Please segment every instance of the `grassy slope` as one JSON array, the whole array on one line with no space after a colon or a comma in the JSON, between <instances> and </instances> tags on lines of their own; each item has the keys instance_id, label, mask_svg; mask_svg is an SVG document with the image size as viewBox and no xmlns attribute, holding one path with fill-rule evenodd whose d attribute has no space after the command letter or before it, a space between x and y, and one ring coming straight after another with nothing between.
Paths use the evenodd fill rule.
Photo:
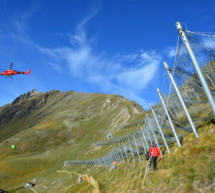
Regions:
<instances>
[{"instance_id":1,"label":"grassy slope","mask_svg":"<svg viewBox=\"0 0 215 193\"><path fill-rule=\"evenodd\" d=\"M19 133L1 144L0 153L1 157L0 164L1 171L0 173L1 187L12 192L30 192L22 188L23 183L30 181L34 178L39 179L35 189L38 193L49 193L60 192L65 193L88 192L92 192L93 187L86 182L79 184L77 182L78 175L58 173L57 170L65 170L82 174L92 175L99 183L100 189L102 193L110 193L137 192L141 193L160 192L182 193L195 192L214 192L215 174L214 164L215 162L215 129L214 122L210 121L202 122L198 129L200 136L197 140L192 133L182 138L183 147L179 148L173 143L171 147L171 154L165 154L158 164L159 171L153 172L151 170L145 179L144 176L146 162L139 163L137 156L135 165L131 161L118 165L118 169L110 172L109 168L89 167L63 167L64 160L94 159L101 156L112 147L97 148L92 145L92 142L101 141L106 138L106 134L111 131L108 127L115 116L121 112L120 108L113 111L105 111L92 116L85 116L78 114L70 120L70 111L65 107L60 113L57 111L50 111L44 120L30 129ZM92 101L81 101L87 109L95 109L98 107L91 105ZM71 105L83 112L85 109L68 99L67 105ZM116 135L124 134L130 132L130 128L117 131ZM95 94L93 103L101 106L99 97ZM18 149L14 151L10 149L10 145L14 142L18 145ZM199 118L206 116L207 112L198 115ZM120 105L124 106L123 101ZM51 117L55 117L54 121ZM136 120L134 116L132 120ZM72 124L71 128L68 126Z\"/></svg>"},{"instance_id":2,"label":"grassy slope","mask_svg":"<svg viewBox=\"0 0 215 193\"><path fill-rule=\"evenodd\" d=\"M165 154L158 162L159 171L153 172L150 169L146 179L144 180L146 161L140 164L137 158L135 164L131 163L130 159L130 164L126 163L119 165L117 170L110 172L109 173L108 168L97 168L91 169L87 172L99 181L100 188L102 193L123 192L135 192L146 193L155 192L164 193L168 192L175 193L193 193L191 192L212 193L215 191L215 169L214 165L215 161L215 128L214 121L206 123L198 129L200 136L199 138L195 138L193 134L189 134L182 139L183 147L179 148L176 144L172 144L171 149L171 154Z\"/></svg>"},{"instance_id":3,"label":"grassy slope","mask_svg":"<svg viewBox=\"0 0 215 193\"><path fill-rule=\"evenodd\" d=\"M37 124L30 128L23 130L4 141L0 145L0 153L1 157L0 164L1 169L0 176L1 188L8 190L14 190L11 192L23 192L27 191L22 188L23 184L36 178L40 181L35 188L39 192L62 192L60 191L70 192L70 186L73 186L75 193L77 189L85 191L92 190L92 186L88 184L86 186L82 184L76 184L77 179L77 175L59 174L56 171L61 169L65 160L80 159L89 159L101 155L101 153L106 153L106 150L99 151L93 147L92 143L106 137L106 135L110 130L109 125L112 124L114 116L117 116L126 105L132 106L134 102L129 102L125 100L120 101L122 97L109 95L91 94L91 97L81 96L76 93L74 94L78 96L66 97L66 101L60 102L56 102L63 97L62 93L58 93L54 100L49 102L48 104L32 114L31 117L21 121L18 120L16 125L10 124L6 125L6 129L0 134L9 133L7 129L12 127L19 128L27 125L31 125L31 121L39 114L44 112L47 114ZM103 107L103 112L101 112L101 107L107 97L110 97L114 105L118 104L116 108ZM10 149L11 144L17 144L17 149L15 150ZM134 116L131 114L130 120Z\"/></svg>"}]
</instances>

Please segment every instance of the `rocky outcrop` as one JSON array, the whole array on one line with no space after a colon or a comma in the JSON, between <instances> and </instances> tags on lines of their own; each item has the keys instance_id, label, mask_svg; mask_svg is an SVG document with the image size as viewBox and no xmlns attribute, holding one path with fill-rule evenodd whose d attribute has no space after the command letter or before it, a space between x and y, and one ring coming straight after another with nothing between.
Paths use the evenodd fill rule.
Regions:
<instances>
[{"instance_id":1,"label":"rocky outcrop","mask_svg":"<svg viewBox=\"0 0 215 193\"><path fill-rule=\"evenodd\" d=\"M53 90L45 93L41 93L35 89L18 97L11 103L1 107L0 114L0 140L1 138L1 130L5 130L7 137L16 133L30 128L40 123L48 118L49 122L54 121L64 125L69 128L75 127L79 127L79 123L82 121L87 121L92 118L97 116L101 118L99 120L108 121L108 126L106 126L107 130L111 131L118 127L120 124L124 124L128 122L133 117L138 114L143 113L143 109L136 103L118 95L107 95L96 93L87 94L87 93L69 91L65 92L61 92L58 90Z\"/></svg>"},{"instance_id":2,"label":"rocky outcrop","mask_svg":"<svg viewBox=\"0 0 215 193\"><path fill-rule=\"evenodd\" d=\"M33 90L22 95L21 95L15 99L12 103L13 104L15 104L21 101L31 97L40 93L38 91L37 89L33 89Z\"/></svg>"},{"instance_id":3,"label":"rocky outcrop","mask_svg":"<svg viewBox=\"0 0 215 193\"><path fill-rule=\"evenodd\" d=\"M35 89L33 89L33 90L25 94L21 95L15 99L12 103L7 105L1 109L0 116L0 129L9 122L14 121L14 122L27 117L28 116L33 112L41 108L46 105L48 98L52 97L58 93L60 91L55 90L45 93L41 93L39 92Z\"/></svg>"}]
</instances>

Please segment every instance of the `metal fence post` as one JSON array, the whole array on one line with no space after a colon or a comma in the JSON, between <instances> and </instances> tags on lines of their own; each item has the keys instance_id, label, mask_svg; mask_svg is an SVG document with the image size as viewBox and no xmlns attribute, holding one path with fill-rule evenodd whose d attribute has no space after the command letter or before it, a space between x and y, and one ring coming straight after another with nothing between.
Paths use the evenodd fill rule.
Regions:
<instances>
[{"instance_id":1,"label":"metal fence post","mask_svg":"<svg viewBox=\"0 0 215 193\"><path fill-rule=\"evenodd\" d=\"M165 138L161 127L159 123L155 113L153 109L151 104L150 103L151 110L156 122L157 126L159 130L163 140L166 148L168 152L169 154L170 152L170 150Z\"/></svg>"},{"instance_id":2,"label":"metal fence post","mask_svg":"<svg viewBox=\"0 0 215 193\"><path fill-rule=\"evenodd\" d=\"M190 44L184 29L183 30L182 26L180 22L177 22L176 25L178 31L181 36L182 39L185 45L191 60L193 63L195 69L198 75L200 81L204 89L206 95L210 104L214 115L215 115L215 102L214 100L211 92L204 76L201 69L199 64L197 60Z\"/></svg>"},{"instance_id":3,"label":"metal fence post","mask_svg":"<svg viewBox=\"0 0 215 193\"><path fill-rule=\"evenodd\" d=\"M107 167L104 157L102 157L102 159L104 163L105 167Z\"/></svg>"},{"instance_id":4,"label":"metal fence post","mask_svg":"<svg viewBox=\"0 0 215 193\"><path fill-rule=\"evenodd\" d=\"M134 164L135 163L135 159L134 158L133 153L129 139L128 140L129 145L130 149L130 150L133 160Z\"/></svg>"},{"instance_id":5,"label":"metal fence post","mask_svg":"<svg viewBox=\"0 0 215 193\"><path fill-rule=\"evenodd\" d=\"M123 141L122 143L122 147L126 155L127 160L128 164L129 162L128 156L129 157L126 150L125 149Z\"/></svg>"},{"instance_id":6,"label":"metal fence post","mask_svg":"<svg viewBox=\"0 0 215 193\"><path fill-rule=\"evenodd\" d=\"M196 137L198 137L198 134L196 130L195 126L189 113L183 99L177 86L173 77L171 73L171 71L166 62L164 62L164 67L165 65L166 71L167 71L170 78L175 89L177 95L181 103L187 117L193 131Z\"/></svg>"},{"instance_id":7,"label":"metal fence post","mask_svg":"<svg viewBox=\"0 0 215 193\"><path fill-rule=\"evenodd\" d=\"M156 137L152 127L151 123L149 119L148 114L146 114L147 119L149 124L151 128L152 134L155 140L155 142L158 148L160 149L157 138Z\"/></svg>"},{"instance_id":8,"label":"metal fence post","mask_svg":"<svg viewBox=\"0 0 215 193\"><path fill-rule=\"evenodd\" d=\"M140 157L139 152L136 141L134 134L133 137L136 148L137 152L139 161L141 162L141 158Z\"/></svg>"},{"instance_id":9,"label":"metal fence post","mask_svg":"<svg viewBox=\"0 0 215 193\"><path fill-rule=\"evenodd\" d=\"M119 148L122 159L123 163L125 163L123 153L120 145L120 141L119 140L118 150Z\"/></svg>"},{"instance_id":10,"label":"metal fence post","mask_svg":"<svg viewBox=\"0 0 215 193\"><path fill-rule=\"evenodd\" d=\"M141 128L141 132L144 140L146 144L147 149L149 149L148 143L145 137L142 126Z\"/></svg>"},{"instance_id":11,"label":"metal fence post","mask_svg":"<svg viewBox=\"0 0 215 193\"><path fill-rule=\"evenodd\" d=\"M151 147L153 143L152 142L152 141L149 130L146 128L146 124L145 127L145 129L147 134L150 141ZM145 123L147 123L146 120Z\"/></svg>"},{"instance_id":12,"label":"metal fence post","mask_svg":"<svg viewBox=\"0 0 215 193\"><path fill-rule=\"evenodd\" d=\"M175 128L173 124L167 109L165 104L161 93L159 89L157 89L158 94L160 98L166 114L168 119L173 132L176 140L178 144L179 147L181 147L181 144L178 138L177 133L176 134Z\"/></svg>"},{"instance_id":13,"label":"metal fence post","mask_svg":"<svg viewBox=\"0 0 215 193\"><path fill-rule=\"evenodd\" d=\"M117 157L119 161L117 162L121 162L121 158L120 155L119 155L117 150L116 149L115 144L114 146L114 152L116 153L116 157Z\"/></svg>"},{"instance_id":14,"label":"metal fence post","mask_svg":"<svg viewBox=\"0 0 215 193\"><path fill-rule=\"evenodd\" d=\"M140 140L142 144L143 148L146 153L147 149L144 142L142 137L141 136L141 130L139 130L137 135L140 137Z\"/></svg>"}]
</instances>

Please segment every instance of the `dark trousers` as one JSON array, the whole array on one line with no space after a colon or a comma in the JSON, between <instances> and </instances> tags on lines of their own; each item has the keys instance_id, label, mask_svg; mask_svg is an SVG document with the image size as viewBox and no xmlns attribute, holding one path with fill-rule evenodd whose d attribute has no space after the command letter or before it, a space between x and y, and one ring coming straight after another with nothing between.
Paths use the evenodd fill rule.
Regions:
<instances>
[{"instance_id":1,"label":"dark trousers","mask_svg":"<svg viewBox=\"0 0 215 193\"><path fill-rule=\"evenodd\" d=\"M153 165L153 170L156 170L157 168L157 163L156 162L158 158L158 156L152 156L151 160Z\"/></svg>"}]
</instances>

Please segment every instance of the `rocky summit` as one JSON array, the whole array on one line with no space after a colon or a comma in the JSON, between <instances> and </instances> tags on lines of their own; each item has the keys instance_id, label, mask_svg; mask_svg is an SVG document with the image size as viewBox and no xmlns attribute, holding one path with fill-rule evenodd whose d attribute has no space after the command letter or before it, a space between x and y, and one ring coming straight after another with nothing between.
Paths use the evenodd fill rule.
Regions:
<instances>
[{"instance_id":1,"label":"rocky summit","mask_svg":"<svg viewBox=\"0 0 215 193\"><path fill-rule=\"evenodd\" d=\"M85 121L89 120L97 115L104 119L103 116L108 117L107 114L111 117L108 123L109 127L106 128L107 132L115 129L121 124L127 123L130 120L136 115L143 113L143 109L139 105L132 101L130 101L121 96L117 95L107 95L95 93L91 94L86 93L69 91L65 92L61 92L57 90L53 90L48 92L42 93L38 92L35 88L33 90L18 97L11 103L4 106L0 108L0 132L1 140L8 138L21 131L35 127L39 124L46 121L50 123L54 122L67 127L71 127L78 126L80 121Z\"/></svg>"}]
</instances>

